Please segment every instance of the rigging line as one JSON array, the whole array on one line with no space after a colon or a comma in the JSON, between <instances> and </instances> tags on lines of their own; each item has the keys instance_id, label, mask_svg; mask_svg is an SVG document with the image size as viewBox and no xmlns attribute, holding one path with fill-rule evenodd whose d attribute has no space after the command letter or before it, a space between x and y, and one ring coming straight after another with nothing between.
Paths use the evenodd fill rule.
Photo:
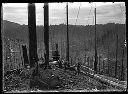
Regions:
<instances>
[{"instance_id":1,"label":"rigging line","mask_svg":"<svg viewBox=\"0 0 128 94\"><path fill-rule=\"evenodd\" d=\"M81 2L78 10L78 12L76 22L74 28L75 29L78 17L81 5ZM78 34L78 39L80 39L79 36ZM72 34L72 38L73 36L73 35L75 32Z\"/></svg>"},{"instance_id":2,"label":"rigging line","mask_svg":"<svg viewBox=\"0 0 128 94\"><path fill-rule=\"evenodd\" d=\"M64 17L64 23L66 26L66 16L65 16ZM66 15L66 5L64 9L65 10L64 12L64 16L65 14Z\"/></svg>"},{"instance_id":3,"label":"rigging line","mask_svg":"<svg viewBox=\"0 0 128 94\"><path fill-rule=\"evenodd\" d=\"M92 17L92 25L96 24L94 23L94 19L95 15L93 11ZM93 5L91 6L95 8L92 10L95 11L96 6L96 2L95 4L94 2L95 6Z\"/></svg>"},{"instance_id":4,"label":"rigging line","mask_svg":"<svg viewBox=\"0 0 128 94\"><path fill-rule=\"evenodd\" d=\"M116 10L116 6L113 4L114 9ZM113 17L114 20L116 20L116 17Z\"/></svg>"},{"instance_id":5,"label":"rigging line","mask_svg":"<svg viewBox=\"0 0 128 94\"><path fill-rule=\"evenodd\" d=\"M123 19L126 17L124 12L126 11L124 9L123 11L121 4L120 5L120 9L122 13L122 17L123 15L121 23L122 21L123 23Z\"/></svg>"},{"instance_id":6,"label":"rigging line","mask_svg":"<svg viewBox=\"0 0 128 94\"><path fill-rule=\"evenodd\" d=\"M93 6L91 6L91 7L88 18L87 23L87 25L89 25L88 20L89 22L89 17ZM89 35L90 37L91 33L89 30Z\"/></svg>"},{"instance_id":7,"label":"rigging line","mask_svg":"<svg viewBox=\"0 0 128 94\"><path fill-rule=\"evenodd\" d=\"M95 5L95 9L96 7L96 2L94 3Z\"/></svg>"},{"instance_id":8,"label":"rigging line","mask_svg":"<svg viewBox=\"0 0 128 94\"><path fill-rule=\"evenodd\" d=\"M120 10L122 15L122 16L126 15L123 13L122 7L121 9L121 5L119 5ZM121 23L124 17L122 17L120 20ZM115 7L116 9L116 4ZM119 18L118 17L118 19L119 19Z\"/></svg>"},{"instance_id":9,"label":"rigging line","mask_svg":"<svg viewBox=\"0 0 128 94\"><path fill-rule=\"evenodd\" d=\"M75 25L76 27L77 20L79 15L81 4L81 2L79 8L76 21ZM79 41L80 41L80 36L78 34L78 37ZM80 46L81 44L80 45L81 42L79 42L79 44Z\"/></svg>"},{"instance_id":10,"label":"rigging line","mask_svg":"<svg viewBox=\"0 0 128 94\"><path fill-rule=\"evenodd\" d=\"M75 26L77 25L73 24L75 25L72 25L74 30L75 30ZM71 38L73 38L74 34L73 32L71 35ZM75 6L74 9L75 11ZM75 21L74 20L74 22L75 22Z\"/></svg>"},{"instance_id":11,"label":"rigging line","mask_svg":"<svg viewBox=\"0 0 128 94\"><path fill-rule=\"evenodd\" d=\"M60 41L61 39L60 46L60 50L61 60L63 57L62 58L63 54L62 55L63 48L63 44L62 35L61 37ZM63 17L63 23L65 27L66 24L66 16ZM64 15L66 15L65 9L66 11L66 5L64 8ZM61 32L62 34L63 36L63 31Z\"/></svg>"},{"instance_id":12,"label":"rigging line","mask_svg":"<svg viewBox=\"0 0 128 94\"><path fill-rule=\"evenodd\" d=\"M99 16L102 18L113 18L115 17L109 16ZM126 17L121 17L124 18ZM120 19L122 18L117 18Z\"/></svg>"},{"instance_id":13,"label":"rigging line","mask_svg":"<svg viewBox=\"0 0 128 94\"><path fill-rule=\"evenodd\" d=\"M63 17L64 25L66 25L66 16ZM66 6L62 9L64 9L64 15L66 15Z\"/></svg>"},{"instance_id":14,"label":"rigging line","mask_svg":"<svg viewBox=\"0 0 128 94\"><path fill-rule=\"evenodd\" d=\"M92 9L92 5L91 7L88 18L87 22L87 26L88 24L89 17Z\"/></svg>"},{"instance_id":15,"label":"rigging line","mask_svg":"<svg viewBox=\"0 0 128 94\"><path fill-rule=\"evenodd\" d=\"M123 10L123 6L125 5L120 5L122 4L119 5L122 12L122 13L125 12L125 7Z\"/></svg>"},{"instance_id":16,"label":"rigging line","mask_svg":"<svg viewBox=\"0 0 128 94\"><path fill-rule=\"evenodd\" d=\"M123 16L124 16L123 10L121 5L119 5L120 10Z\"/></svg>"},{"instance_id":17,"label":"rigging line","mask_svg":"<svg viewBox=\"0 0 128 94\"><path fill-rule=\"evenodd\" d=\"M126 11L126 6L125 8L126 4L122 5L124 4L120 5L124 7L123 11Z\"/></svg>"},{"instance_id":18,"label":"rigging line","mask_svg":"<svg viewBox=\"0 0 128 94\"><path fill-rule=\"evenodd\" d=\"M96 24L94 22L94 12L92 18L93 18L92 25Z\"/></svg>"},{"instance_id":19,"label":"rigging line","mask_svg":"<svg viewBox=\"0 0 128 94\"><path fill-rule=\"evenodd\" d=\"M124 10L123 10L121 5L119 5L119 7L121 11L122 15L124 15L123 11L124 13ZM115 10L116 9L116 5L114 5ZM117 7L118 9L118 6Z\"/></svg>"},{"instance_id":20,"label":"rigging line","mask_svg":"<svg viewBox=\"0 0 128 94\"><path fill-rule=\"evenodd\" d=\"M81 2L79 8L76 21L75 25L76 25L79 13L81 5Z\"/></svg>"}]
</instances>

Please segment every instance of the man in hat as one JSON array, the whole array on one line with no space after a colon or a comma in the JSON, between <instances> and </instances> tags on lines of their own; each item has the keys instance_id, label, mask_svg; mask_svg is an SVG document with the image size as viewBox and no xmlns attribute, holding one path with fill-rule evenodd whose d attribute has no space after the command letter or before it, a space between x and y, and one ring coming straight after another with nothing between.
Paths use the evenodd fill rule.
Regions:
<instances>
[{"instance_id":1,"label":"man in hat","mask_svg":"<svg viewBox=\"0 0 128 94\"><path fill-rule=\"evenodd\" d=\"M79 75L80 72L81 62L79 61L78 60L77 67L77 71Z\"/></svg>"}]
</instances>

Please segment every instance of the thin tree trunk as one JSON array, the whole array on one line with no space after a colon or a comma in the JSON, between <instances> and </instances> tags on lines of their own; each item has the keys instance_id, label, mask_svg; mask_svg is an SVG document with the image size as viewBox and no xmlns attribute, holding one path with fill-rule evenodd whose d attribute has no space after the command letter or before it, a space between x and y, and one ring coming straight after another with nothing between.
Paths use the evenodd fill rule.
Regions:
<instances>
[{"instance_id":1,"label":"thin tree trunk","mask_svg":"<svg viewBox=\"0 0 128 94\"><path fill-rule=\"evenodd\" d=\"M29 54L30 66L31 68L34 67L35 63L35 59L36 61L38 59L37 52L37 43L36 28L36 19L35 8L35 4L31 3L33 4L29 3L28 6L28 21L29 35Z\"/></svg>"},{"instance_id":2,"label":"thin tree trunk","mask_svg":"<svg viewBox=\"0 0 128 94\"><path fill-rule=\"evenodd\" d=\"M121 75L121 80L124 80L124 66L123 61L124 63L124 47L122 50L122 62Z\"/></svg>"},{"instance_id":3,"label":"thin tree trunk","mask_svg":"<svg viewBox=\"0 0 128 94\"><path fill-rule=\"evenodd\" d=\"M109 71L110 73L110 61L109 58L110 60L109 55L109 44L108 46L108 76L110 76Z\"/></svg>"},{"instance_id":4,"label":"thin tree trunk","mask_svg":"<svg viewBox=\"0 0 128 94\"><path fill-rule=\"evenodd\" d=\"M48 3L44 3L44 38L45 50L45 54L44 52L45 57L45 61L46 67L45 67L46 69L49 65L49 7Z\"/></svg>"},{"instance_id":5,"label":"thin tree trunk","mask_svg":"<svg viewBox=\"0 0 128 94\"><path fill-rule=\"evenodd\" d=\"M99 57L99 75L100 73L100 55Z\"/></svg>"},{"instance_id":6,"label":"thin tree trunk","mask_svg":"<svg viewBox=\"0 0 128 94\"><path fill-rule=\"evenodd\" d=\"M115 69L115 79L117 76L117 66L118 60L117 62L118 52L118 35L116 35L116 41L117 39L116 46L116 56Z\"/></svg>"},{"instance_id":7,"label":"thin tree trunk","mask_svg":"<svg viewBox=\"0 0 128 94\"><path fill-rule=\"evenodd\" d=\"M69 64L69 39L68 26L68 2L67 4L67 9L66 7L67 11L67 42L66 55L66 59L68 62Z\"/></svg>"},{"instance_id":8,"label":"thin tree trunk","mask_svg":"<svg viewBox=\"0 0 128 94\"><path fill-rule=\"evenodd\" d=\"M26 46L22 46L22 50L24 63L24 67L26 68L29 63L27 52L27 50Z\"/></svg>"},{"instance_id":9,"label":"thin tree trunk","mask_svg":"<svg viewBox=\"0 0 128 94\"><path fill-rule=\"evenodd\" d=\"M85 52L84 64L86 63L86 54Z\"/></svg>"},{"instance_id":10,"label":"thin tree trunk","mask_svg":"<svg viewBox=\"0 0 128 94\"><path fill-rule=\"evenodd\" d=\"M36 28L36 19L35 8L35 4L33 3L29 3L28 6L28 27L29 31L28 29L29 33L29 60L30 68L36 67L36 69L35 72L33 72L30 78L31 78L30 81L30 88L31 88L35 87L33 85L34 82L33 82L35 74L36 75L38 75L38 71L36 71L38 67L37 68L36 65L38 59L37 50L37 43Z\"/></svg>"},{"instance_id":11,"label":"thin tree trunk","mask_svg":"<svg viewBox=\"0 0 128 94\"><path fill-rule=\"evenodd\" d=\"M104 71L105 71L104 68L104 59L103 61L103 76L105 72Z\"/></svg>"},{"instance_id":12,"label":"thin tree trunk","mask_svg":"<svg viewBox=\"0 0 128 94\"><path fill-rule=\"evenodd\" d=\"M95 56L94 69L95 73L97 73L97 44L96 46L97 42L97 38L96 35L97 37L96 32L96 7L95 10Z\"/></svg>"}]
</instances>

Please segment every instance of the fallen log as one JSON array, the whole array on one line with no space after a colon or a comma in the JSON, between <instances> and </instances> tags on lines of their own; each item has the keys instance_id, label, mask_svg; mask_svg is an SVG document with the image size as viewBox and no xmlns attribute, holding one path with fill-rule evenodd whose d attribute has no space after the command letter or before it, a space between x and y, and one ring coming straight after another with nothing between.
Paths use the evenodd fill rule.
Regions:
<instances>
[{"instance_id":1,"label":"fallen log","mask_svg":"<svg viewBox=\"0 0 128 94\"><path fill-rule=\"evenodd\" d=\"M116 80L116 82L109 79L104 78L106 77L101 76L98 74L93 74L89 72L87 72L83 70L81 70L81 73L94 79L105 85L111 86L120 90L126 90L126 86L124 85L118 84L120 81L117 82Z\"/></svg>"}]
</instances>

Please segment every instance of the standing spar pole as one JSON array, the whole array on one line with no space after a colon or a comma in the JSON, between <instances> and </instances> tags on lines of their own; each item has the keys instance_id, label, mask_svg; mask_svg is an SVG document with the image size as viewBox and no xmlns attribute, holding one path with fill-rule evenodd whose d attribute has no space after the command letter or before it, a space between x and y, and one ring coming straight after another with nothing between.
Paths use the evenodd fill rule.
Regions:
<instances>
[{"instance_id":1,"label":"standing spar pole","mask_svg":"<svg viewBox=\"0 0 128 94\"><path fill-rule=\"evenodd\" d=\"M38 59L37 52L37 43L36 28L36 19L35 8L35 4L33 3L29 3L28 6L28 22L29 36L29 53L30 67L34 67L35 63L35 59L36 61Z\"/></svg>"},{"instance_id":2,"label":"standing spar pole","mask_svg":"<svg viewBox=\"0 0 128 94\"><path fill-rule=\"evenodd\" d=\"M29 3L28 6L28 27L29 31L28 29L29 33L29 58L30 68L32 68L35 67L35 69L35 72L32 72L32 74L30 78L30 88L33 88L34 84L33 86L33 79L35 75L38 75L38 69L37 65L36 68L35 66L38 59L37 52L37 43L36 28L36 21L35 8L35 4L33 3Z\"/></svg>"},{"instance_id":3,"label":"standing spar pole","mask_svg":"<svg viewBox=\"0 0 128 94\"><path fill-rule=\"evenodd\" d=\"M67 42L66 55L66 59L69 63L69 39L68 26L68 1L67 4L67 9L66 7L67 11Z\"/></svg>"},{"instance_id":4,"label":"standing spar pole","mask_svg":"<svg viewBox=\"0 0 128 94\"><path fill-rule=\"evenodd\" d=\"M4 55L5 57L4 52L4 42L3 29L3 4L1 2L1 38L3 39L0 40L2 44L1 47L2 55L2 59L1 60L3 63L3 68L2 66L3 72L3 76L2 74L3 78L2 80L4 81L5 79L4 78L5 68L5 64ZM5 83L3 83L3 90L5 89L4 86L5 88Z\"/></svg>"},{"instance_id":5,"label":"standing spar pole","mask_svg":"<svg viewBox=\"0 0 128 94\"><path fill-rule=\"evenodd\" d=\"M6 64L4 62L5 62L4 59L4 38L3 34L4 36L3 31L3 4L1 2L1 36L2 40L0 40L2 44L1 47L2 55L2 59L1 60L3 61L3 65ZM4 69L4 65L3 67L3 71ZM2 48L3 48L3 49L2 50ZM4 72L5 72L6 71L4 71Z\"/></svg>"},{"instance_id":6,"label":"standing spar pole","mask_svg":"<svg viewBox=\"0 0 128 94\"><path fill-rule=\"evenodd\" d=\"M95 56L94 69L95 73L97 73L97 47L96 42L97 44L96 32L96 7L95 9Z\"/></svg>"},{"instance_id":7,"label":"standing spar pole","mask_svg":"<svg viewBox=\"0 0 128 94\"><path fill-rule=\"evenodd\" d=\"M44 3L44 37L45 51L45 61L46 67L49 66L49 8L48 3Z\"/></svg>"}]
</instances>

